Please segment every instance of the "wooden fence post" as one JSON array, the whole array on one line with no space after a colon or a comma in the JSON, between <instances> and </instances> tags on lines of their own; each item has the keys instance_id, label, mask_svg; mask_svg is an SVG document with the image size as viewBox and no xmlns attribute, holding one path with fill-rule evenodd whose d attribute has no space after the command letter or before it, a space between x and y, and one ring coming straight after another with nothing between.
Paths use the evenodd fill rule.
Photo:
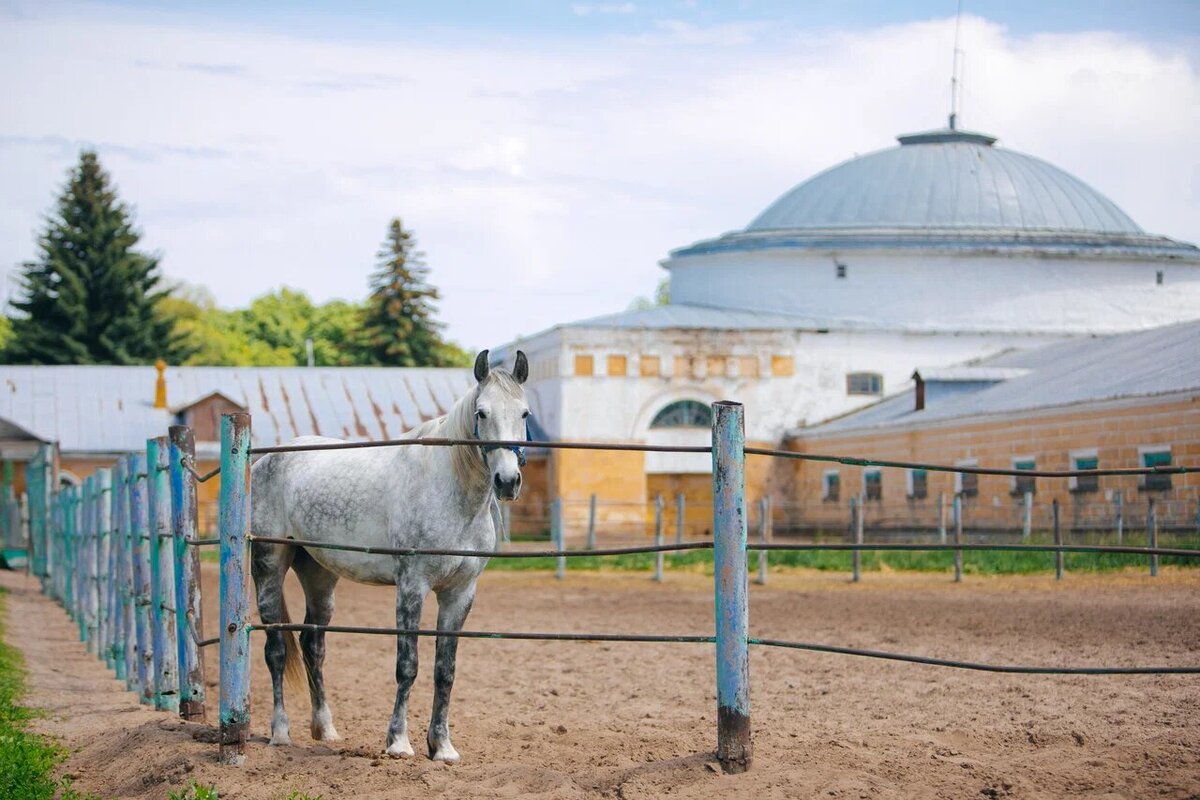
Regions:
<instances>
[{"instance_id":1,"label":"wooden fence post","mask_svg":"<svg viewBox=\"0 0 1200 800\"><path fill-rule=\"evenodd\" d=\"M148 471L148 528L152 576L151 595L154 639L153 646L155 673L155 706L157 710L178 711L179 693L178 649L175 598L175 560L169 485L169 446L166 436L148 439L146 445Z\"/></svg>"},{"instance_id":2,"label":"wooden fence post","mask_svg":"<svg viewBox=\"0 0 1200 800\"><path fill-rule=\"evenodd\" d=\"M725 772L738 773L748 770L752 760L748 644L748 609L747 526L745 496L744 408L740 403L721 401L712 405L713 510L714 514L714 584L716 600L716 663L718 719L717 756Z\"/></svg>"},{"instance_id":3,"label":"wooden fence post","mask_svg":"<svg viewBox=\"0 0 1200 800\"><path fill-rule=\"evenodd\" d=\"M219 760L222 764L239 765L245 762L245 748L250 722L250 608L246 566L251 504L250 466L251 420L249 413L240 412L222 415L221 432L220 537L220 605L221 609L219 703Z\"/></svg>"},{"instance_id":4,"label":"wooden fence post","mask_svg":"<svg viewBox=\"0 0 1200 800\"><path fill-rule=\"evenodd\" d=\"M953 500L952 511L954 526L954 542L957 546L962 544L964 523L963 516L963 499L961 494L956 494ZM955 548L954 553L954 582L961 582L963 575L963 550Z\"/></svg>"},{"instance_id":5,"label":"wooden fence post","mask_svg":"<svg viewBox=\"0 0 1200 800\"><path fill-rule=\"evenodd\" d=\"M1148 547L1157 549L1158 545L1158 532L1156 508L1154 498L1150 498L1148 502L1147 522L1148 542ZM1158 577L1159 558L1157 554L1150 555L1150 573L1151 577Z\"/></svg>"},{"instance_id":6,"label":"wooden fence post","mask_svg":"<svg viewBox=\"0 0 1200 800\"><path fill-rule=\"evenodd\" d=\"M1055 546L1060 546L1063 544L1060 520L1059 504L1056 497L1052 502L1052 512L1053 538ZM1064 572L1064 553L1060 550L1055 552L1055 564L1056 580L1061 580Z\"/></svg>"},{"instance_id":7,"label":"wooden fence post","mask_svg":"<svg viewBox=\"0 0 1200 800\"><path fill-rule=\"evenodd\" d=\"M655 528L654 541L656 547L661 547L664 543L664 499L660 492L655 497L654 503L655 515ZM664 568L664 553L660 551L655 553L655 561L654 580L661 583L664 578L663 572Z\"/></svg>"},{"instance_id":8,"label":"wooden fence post","mask_svg":"<svg viewBox=\"0 0 1200 800\"><path fill-rule=\"evenodd\" d=\"M591 493L589 500L589 510L588 525L586 541L586 548L589 550L595 549L596 543L596 522L597 494Z\"/></svg>"},{"instance_id":9,"label":"wooden fence post","mask_svg":"<svg viewBox=\"0 0 1200 800\"><path fill-rule=\"evenodd\" d=\"M129 506L133 588L131 598L133 603L135 622L136 664L140 703L153 705L155 696L151 602L152 581L149 539L149 526L146 491L147 477L147 463L144 454L134 454L130 461L129 488Z\"/></svg>"},{"instance_id":10,"label":"wooden fence post","mask_svg":"<svg viewBox=\"0 0 1200 800\"><path fill-rule=\"evenodd\" d=\"M169 468L172 530L176 568L174 597L176 616L177 653L179 672L179 712L183 720L203 720L205 716L205 688L202 653L197 643L203 636L201 608L199 549L187 542L198 538L197 492L195 478L184 466L194 466L194 433L188 426L170 426L169 431Z\"/></svg>"}]
</instances>

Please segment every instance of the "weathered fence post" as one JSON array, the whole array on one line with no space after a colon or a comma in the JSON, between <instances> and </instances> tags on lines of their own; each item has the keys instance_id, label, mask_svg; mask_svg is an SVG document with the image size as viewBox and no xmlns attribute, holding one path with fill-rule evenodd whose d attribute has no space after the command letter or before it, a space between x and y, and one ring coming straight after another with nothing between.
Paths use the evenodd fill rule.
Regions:
<instances>
[{"instance_id":1,"label":"weathered fence post","mask_svg":"<svg viewBox=\"0 0 1200 800\"><path fill-rule=\"evenodd\" d=\"M748 770L752 760L748 644L748 608L747 525L745 499L744 409L740 403L723 401L712 404L712 425L714 562L716 667L718 716L717 757L726 773L739 773Z\"/></svg>"},{"instance_id":2,"label":"weathered fence post","mask_svg":"<svg viewBox=\"0 0 1200 800\"><path fill-rule=\"evenodd\" d=\"M83 549L81 553L82 560L80 573L83 617L86 625L84 639L88 653L97 654L98 613L99 609L96 561L99 533L97 508L98 492L96 476L94 474L86 479L82 513L84 536L82 540Z\"/></svg>"},{"instance_id":3,"label":"weathered fence post","mask_svg":"<svg viewBox=\"0 0 1200 800\"><path fill-rule=\"evenodd\" d=\"M854 541L857 546L865 543L865 494L859 494L854 505L855 510L854 519L855 524L854 533ZM855 549L852 553L852 582L859 582L861 578L861 549Z\"/></svg>"},{"instance_id":4,"label":"weathered fence post","mask_svg":"<svg viewBox=\"0 0 1200 800\"><path fill-rule=\"evenodd\" d=\"M1156 508L1154 498L1150 498L1148 502L1147 523L1148 546L1153 549L1158 548L1158 532ZM1157 554L1150 555L1150 573L1151 577L1158 577L1159 558Z\"/></svg>"},{"instance_id":5,"label":"weathered fence post","mask_svg":"<svg viewBox=\"0 0 1200 800\"><path fill-rule=\"evenodd\" d=\"M686 515L686 498L685 493L681 492L676 495L676 544L682 544L685 536Z\"/></svg>"},{"instance_id":6,"label":"weathered fence post","mask_svg":"<svg viewBox=\"0 0 1200 800\"><path fill-rule=\"evenodd\" d=\"M1115 525L1118 546L1123 543L1124 513L1124 503L1123 492L1119 490L1114 492L1114 501Z\"/></svg>"},{"instance_id":7,"label":"weathered fence post","mask_svg":"<svg viewBox=\"0 0 1200 800\"><path fill-rule=\"evenodd\" d=\"M595 549L596 543L596 522L597 494L591 493L589 500L589 512L587 533L586 540L586 548L589 550Z\"/></svg>"},{"instance_id":8,"label":"weathered fence post","mask_svg":"<svg viewBox=\"0 0 1200 800\"><path fill-rule=\"evenodd\" d=\"M1031 537L1032 525L1033 493L1026 491L1023 497L1023 510L1022 539L1027 540Z\"/></svg>"},{"instance_id":9,"label":"weathered fence post","mask_svg":"<svg viewBox=\"0 0 1200 800\"><path fill-rule=\"evenodd\" d=\"M27 486L26 493L30 532L30 555L29 559L31 574L41 580L43 592L48 592L50 580L48 546L49 510L50 512L47 454L51 445L43 445L30 463L26 475Z\"/></svg>"},{"instance_id":10,"label":"weathered fence post","mask_svg":"<svg viewBox=\"0 0 1200 800\"><path fill-rule=\"evenodd\" d=\"M114 464L112 478L112 534L111 553L113 593L112 655L116 677L126 682L127 689L130 688L127 667L127 644L129 640L128 611L128 571L127 538L125 526L127 499L126 485L127 467L127 457L121 457Z\"/></svg>"},{"instance_id":11,"label":"weathered fence post","mask_svg":"<svg viewBox=\"0 0 1200 800\"><path fill-rule=\"evenodd\" d=\"M152 581L152 619L154 624L155 706L157 710L178 711L179 695L178 649L175 598L175 551L172 529L169 478L169 448L166 436L147 439L148 491L148 520Z\"/></svg>"},{"instance_id":12,"label":"weathered fence post","mask_svg":"<svg viewBox=\"0 0 1200 800\"><path fill-rule=\"evenodd\" d=\"M134 454L130 461L129 488L129 508L132 554L132 571L133 583L132 600L135 614L136 664L140 703L154 704L155 683L151 605L152 578L149 539L149 525L146 492L147 478L147 463L144 454Z\"/></svg>"},{"instance_id":13,"label":"weathered fence post","mask_svg":"<svg viewBox=\"0 0 1200 800\"><path fill-rule=\"evenodd\" d=\"M963 516L963 499L961 494L956 494L953 499L952 512L954 527L954 542L957 546L962 544L964 523ZM963 550L955 548L954 553L954 582L961 582L963 575Z\"/></svg>"},{"instance_id":14,"label":"weathered fence post","mask_svg":"<svg viewBox=\"0 0 1200 800\"><path fill-rule=\"evenodd\" d=\"M946 511L945 498L944 492L939 492L938 499L938 527L939 543L945 544L947 540Z\"/></svg>"},{"instance_id":15,"label":"weathered fence post","mask_svg":"<svg viewBox=\"0 0 1200 800\"><path fill-rule=\"evenodd\" d=\"M655 530L654 539L656 547L661 547L664 542L664 501L661 493L656 495L654 503L655 513ZM661 550L655 553L655 563L654 580L657 582L663 582L664 554Z\"/></svg>"},{"instance_id":16,"label":"weathered fence post","mask_svg":"<svg viewBox=\"0 0 1200 800\"><path fill-rule=\"evenodd\" d=\"M1063 544L1060 522L1060 513L1058 501L1056 497L1052 502L1052 516L1053 536L1054 546L1060 546ZM1064 554L1061 550L1055 551L1055 564L1056 580L1061 580L1064 572Z\"/></svg>"},{"instance_id":17,"label":"weathered fence post","mask_svg":"<svg viewBox=\"0 0 1200 800\"><path fill-rule=\"evenodd\" d=\"M64 523L61 536L63 546L62 573L64 584L63 603L70 617L79 625L79 618L76 605L76 556L78 529L78 489L74 485L64 490L63 517ZM80 640L83 640L83 628L80 626Z\"/></svg>"},{"instance_id":18,"label":"weathered fence post","mask_svg":"<svg viewBox=\"0 0 1200 800\"><path fill-rule=\"evenodd\" d=\"M770 519L770 499L769 495L761 498L759 502L759 520L758 539L761 544L765 544L769 541ZM767 550L759 550L757 554L758 569L755 583L759 585L765 585L767 581L768 555Z\"/></svg>"},{"instance_id":19,"label":"weathered fence post","mask_svg":"<svg viewBox=\"0 0 1200 800\"><path fill-rule=\"evenodd\" d=\"M250 724L250 608L246 568L251 502L250 468L251 420L249 413L222 414L221 434L220 535L220 608L219 759L222 764L237 765L244 763L244 752Z\"/></svg>"},{"instance_id":20,"label":"weathered fence post","mask_svg":"<svg viewBox=\"0 0 1200 800\"><path fill-rule=\"evenodd\" d=\"M205 689L202 653L197 643L203 636L201 608L199 549L188 542L198 538L197 492L195 477L184 467L194 464L194 434L188 426L170 426L169 431L169 464L171 515L175 560L175 600L179 679L179 712L183 720L202 720L205 715Z\"/></svg>"},{"instance_id":21,"label":"weathered fence post","mask_svg":"<svg viewBox=\"0 0 1200 800\"><path fill-rule=\"evenodd\" d=\"M551 503L551 539L553 549L561 552L565 550L565 539L562 514L563 503L561 497L556 497ZM556 570L555 577L561 580L565 578L566 566L566 557L560 554L556 560Z\"/></svg>"},{"instance_id":22,"label":"weathered fence post","mask_svg":"<svg viewBox=\"0 0 1200 800\"><path fill-rule=\"evenodd\" d=\"M97 655L103 659L107 668L112 669L115 665L112 649L112 637L114 618L112 588L115 580L112 565L112 469L103 468L96 471L97 485L96 521L98 535L96 555L97 573L97 599L98 607Z\"/></svg>"}]
</instances>

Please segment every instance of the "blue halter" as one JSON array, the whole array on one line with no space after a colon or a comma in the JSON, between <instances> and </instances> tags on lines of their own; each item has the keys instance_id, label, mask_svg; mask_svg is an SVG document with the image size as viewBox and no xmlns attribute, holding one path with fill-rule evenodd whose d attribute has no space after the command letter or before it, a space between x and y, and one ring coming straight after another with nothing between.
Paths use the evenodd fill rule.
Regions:
<instances>
[{"instance_id":1,"label":"blue halter","mask_svg":"<svg viewBox=\"0 0 1200 800\"><path fill-rule=\"evenodd\" d=\"M479 446L481 453L484 457L489 453L495 450L511 450L517 457L519 467L524 467L526 463L525 447L508 445L486 444L481 443ZM478 419L476 419L473 434L473 438L481 441L478 426ZM531 441L529 430L528 422L526 422L526 430L525 437L526 441Z\"/></svg>"}]
</instances>

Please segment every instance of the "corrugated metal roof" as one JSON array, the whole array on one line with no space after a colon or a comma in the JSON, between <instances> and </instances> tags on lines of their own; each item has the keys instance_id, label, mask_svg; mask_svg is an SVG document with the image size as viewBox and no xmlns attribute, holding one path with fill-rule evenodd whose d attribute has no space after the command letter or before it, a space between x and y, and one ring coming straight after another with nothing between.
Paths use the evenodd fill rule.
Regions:
<instances>
[{"instance_id":1,"label":"corrugated metal roof","mask_svg":"<svg viewBox=\"0 0 1200 800\"><path fill-rule=\"evenodd\" d=\"M954 382L1003 381L1022 376L1028 373L1029 369L1006 367L999 367L980 365L956 365L939 367L917 367L916 372L925 381Z\"/></svg>"},{"instance_id":2,"label":"corrugated metal roof","mask_svg":"<svg viewBox=\"0 0 1200 800\"><path fill-rule=\"evenodd\" d=\"M727 330L804 329L815 329L820 327L817 322L807 317L716 308L673 303L642 310L635 310L596 317L566 324L561 327L570 328L670 329L692 329L697 328Z\"/></svg>"},{"instance_id":3,"label":"corrugated metal roof","mask_svg":"<svg viewBox=\"0 0 1200 800\"><path fill-rule=\"evenodd\" d=\"M253 444L263 446L283 443L297 436L316 434L356 440L389 439L449 410L457 398L468 391L475 381L469 369L181 367L170 367L165 371L169 406L180 407L218 391L251 412ZM0 418L46 441L58 441L64 452L122 452L143 448L147 438L164 434L175 417L169 410L152 408L157 371L152 367L60 366L1 366L0 371Z\"/></svg>"},{"instance_id":4,"label":"corrugated metal roof","mask_svg":"<svg viewBox=\"0 0 1200 800\"><path fill-rule=\"evenodd\" d=\"M1145 331L1101 337L1087 337L1029 350L1012 351L980 362L981 367L1024 370L1023 374L977 391L948 397L917 412L912 389L863 409L814 428L792 431L794 435L815 437L852 431L879 430L952 419L1064 406L1122 398L1146 397L1200 389L1200 322L1189 322Z\"/></svg>"},{"instance_id":5,"label":"corrugated metal roof","mask_svg":"<svg viewBox=\"0 0 1200 800\"><path fill-rule=\"evenodd\" d=\"M991 146L990 138L952 130L901 138L902 145L852 159L816 175L785 194L748 225L748 230L843 227L889 227L1065 230L1116 233L1142 233L1141 228L1107 198L1077 178L1038 158Z\"/></svg>"}]
</instances>

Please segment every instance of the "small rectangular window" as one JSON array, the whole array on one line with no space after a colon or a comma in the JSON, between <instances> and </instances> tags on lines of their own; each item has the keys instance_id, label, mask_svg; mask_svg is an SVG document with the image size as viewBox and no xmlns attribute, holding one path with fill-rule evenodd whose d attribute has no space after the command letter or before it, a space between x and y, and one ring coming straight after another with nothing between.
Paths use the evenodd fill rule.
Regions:
<instances>
[{"instance_id":1,"label":"small rectangular window","mask_svg":"<svg viewBox=\"0 0 1200 800\"><path fill-rule=\"evenodd\" d=\"M847 266L844 264L839 262L835 262L835 274L838 279L842 279L846 278L847 274Z\"/></svg>"},{"instance_id":2,"label":"small rectangular window","mask_svg":"<svg viewBox=\"0 0 1200 800\"><path fill-rule=\"evenodd\" d=\"M1084 493L1097 492L1099 488L1099 477L1094 475L1078 475L1069 479L1069 491L1077 493ZM1072 470L1077 471L1098 469L1098 457L1095 451L1082 451L1071 454L1071 460Z\"/></svg>"},{"instance_id":3,"label":"small rectangular window","mask_svg":"<svg viewBox=\"0 0 1200 800\"><path fill-rule=\"evenodd\" d=\"M706 359L706 372L708 377L723 377L726 373L726 358L723 356L708 356Z\"/></svg>"},{"instance_id":4,"label":"small rectangular window","mask_svg":"<svg viewBox=\"0 0 1200 800\"><path fill-rule=\"evenodd\" d=\"M1142 467L1166 467L1172 464L1170 448L1139 448ZM1148 491L1157 491L1170 490L1172 486L1172 479L1170 474L1146 474L1141 477L1141 489Z\"/></svg>"},{"instance_id":5,"label":"small rectangular window","mask_svg":"<svg viewBox=\"0 0 1200 800\"><path fill-rule=\"evenodd\" d=\"M675 356L673 364L673 375L676 377L692 377L691 359L685 356Z\"/></svg>"},{"instance_id":6,"label":"small rectangular window","mask_svg":"<svg viewBox=\"0 0 1200 800\"><path fill-rule=\"evenodd\" d=\"M627 374L627 358L623 355L608 355L606 361L606 371L608 376L613 377L625 377Z\"/></svg>"},{"instance_id":7,"label":"small rectangular window","mask_svg":"<svg viewBox=\"0 0 1200 800\"><path fill-rule=\"evenodd\" d=\"M833 470L831 471L826 471L823 475L822 499L826 501L838 501L840 496L840 479L838 471Z\"/></svg>"},{"instance_id":8,"label":"small rectangular window","mask_svg":"<svg viewBox=\"0 0 1200 800\"><path fill-rule=\"evenodd\" d=\"M955 473L955 489L956 493L964 497L971 497L978 495L978 475L974 473ZM974 467L978 466L978 460L973 458L960 460L955 463L955 466L964 467Z\"/></svg>"},{"instance_id":9,"label":"small rectangular window","mask_svg":"<svg viewBox=\"0 0 1200 800\"><path fill-rule=\"evenodd\" d=\"M594 373L594 357L591 355L576 355L574 361L574 374L577 376L592 376Z\"/></svg>"},{"instance_id":10,"label":"small rectangular window","mask_svg":"<svg viewBox=\"0 0 1200 800\"><path fill-rule=\"evenodd\" d=\"M865 500L870 501L880 501L882 498L882 474L881 470L868 470L863 473L864 483L864 492Z\"/></svg>"},{"instance_id":11,"label":"small rectangular window","mask_svg":"<svg viewBox=\"0 0 1200 800\"><path fill-rule=\"evenodd\" d=\"M883 395L883 380L881 374L870 372L855 372L847 374L847 393L851 395Z\"/></svg>"},{"instance_id":12,"label":"small rectangular window","mask_svg":"<svg viewBox=\"0 0 1200 800\"><path fill-rule=\"evenodd\" d=\"M794 359L790 356L783 356L777 355L772 357L771 362L772 375L776 377L791 377L794 373Z\"/></svg>"},{"instance_id":13,"label":"small rectangular window","mask_svg":"<svg viewBox=\"0 0 1200 800\"><path fill-rule=\"evenodd\" d=\"M745 378L755 378L759 377L759 359L755 356L742 356L737 359L738 376Z\"/></svg>"},{"instance_id":14,"label":"small rectangular window","mask_svg":"<svg viewBox=\"0 0 1200 800\"><path fill-rule=\"evenodd\" d=\"M908 471L909 487L908 496L915 499L923 499L927 497L928 493L928 475L927 470L921 469L913 469Z\"/></svg>"},{"instance_id":15,"label":"small rectangular window","mask_svg":"<svg viewBox=\"0 0 1200 800\"><path fill-rule=\"evenodd\" d=\"M1033 494L1036 493L1036 480L1034 477L1014 476L1012 480L1012 494L1022 496L1027 493ZM1012 467L1015 470L1020 470L1029 471L1036 470L1036 463L1034 459L1022 458L1013 460Z\"/></svg>"},{"instance_id":16,"label":"small rectangular window","mask_svg":"<svg viewBox=\"0 0 1200 800\"><path fill-rule=\"evenodd\" d=\"M644 355L640 357L639 363L640 375L643 377L655 377L659 375L661 367L660 362L660 358L657 356Z\"/></svg>"}]
</instances>

